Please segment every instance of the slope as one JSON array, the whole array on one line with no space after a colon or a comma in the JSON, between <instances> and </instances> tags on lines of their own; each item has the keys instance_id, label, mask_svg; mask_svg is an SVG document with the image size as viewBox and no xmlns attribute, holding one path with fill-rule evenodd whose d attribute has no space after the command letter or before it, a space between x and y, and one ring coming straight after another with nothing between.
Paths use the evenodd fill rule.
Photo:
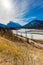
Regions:
<instances>
[{"instance_id":1,"label":"slope","mask_svg":"<svg viewBox=\"0 0 43 65\"><path fill-rule=\"evenodd\" d=\"M2 37L0 37L0 65L43 65L43 50L38 49L26 43L13 42L6 39Z\"/></svg>"}]
</instances>

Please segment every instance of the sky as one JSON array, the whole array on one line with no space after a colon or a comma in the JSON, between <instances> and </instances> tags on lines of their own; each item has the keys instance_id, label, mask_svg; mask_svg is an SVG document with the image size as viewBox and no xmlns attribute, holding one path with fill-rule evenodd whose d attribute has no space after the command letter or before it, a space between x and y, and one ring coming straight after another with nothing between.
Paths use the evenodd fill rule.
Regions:
<instances>
[{"instance_id":1,"label":"sky","mask_svg":"<svg viewBox=\"0 0 43 65\"><path fill-rule=\"evenodd\" d=\"M10 21L12 21L18 23L22 25L24 25L32 20L38 19L39 20L43 20L43 0L0 0L0 23L2 23L6 24Z\"/></svg>"}]
</instances>

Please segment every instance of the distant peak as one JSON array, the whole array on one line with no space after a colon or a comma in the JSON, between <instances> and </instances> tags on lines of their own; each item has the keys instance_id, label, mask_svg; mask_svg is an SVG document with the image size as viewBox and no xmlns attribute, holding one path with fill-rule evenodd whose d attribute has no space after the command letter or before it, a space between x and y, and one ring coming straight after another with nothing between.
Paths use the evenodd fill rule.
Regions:
<instances>
[{"instance_id":1,"label":"distant peak","mask_svg":"<svg viewBox=\"0 0 43 65\"><path fill-rule=\"evenodd\" d=\"M12 21L8 21L10 22L6 25L9 27L19 27L22 26L18 23Z\"/></svg>"}]
</instances>

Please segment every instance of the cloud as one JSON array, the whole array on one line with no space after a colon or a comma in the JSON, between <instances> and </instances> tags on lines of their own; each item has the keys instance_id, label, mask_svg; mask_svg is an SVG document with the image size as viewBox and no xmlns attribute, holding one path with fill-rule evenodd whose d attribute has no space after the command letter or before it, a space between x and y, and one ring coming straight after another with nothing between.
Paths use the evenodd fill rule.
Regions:
<instances>
[{"instance_id":1,"label":"cloud","mask_svg":"<svg viewBox=\"0 0 43 65\"><path fill-rule=\"evenodd\" d=\"M38 1L34 0L0 0L0 23L4 23L5 24L12 20L12 21L17 22L23 25L30 21L31 20L35 19L37 16L32 15L31 17L29 13L33 14L29 11L31 11L35 14L36 14L38 13L34 13L32 10L35 8L40 8L38 9L43 8L43 0L36 0ZM27 17L25 17L26 15ZM5 4L5 2L6 2L6 3ZM7 6L7 4L8 4L8 5ZM27 16L27 15L28 15L29 16Z\"/></svg>"},{"instance_id":2,"label":"cloud","mask_svg":"<svg viewBox=\"0 0 43 65\"><path fill-rule=\"evenodd\" d=\"M37 18L34 16L33 17L27 18L22 18L16 19L16 18L12 21L16 20L14 21L17 22L22 25L24 25L33 20Z\"/></svg>"},{"instance_id":3,"label":"cloud","mask_svg":"<svg viewBox=\"0 0 43 65\"><path fill-rule=\"evenodd\" d=\"M15 19L18 20L20 19L17 19L21 17L22 19L22 15L26 12L27 6L28 5L26 0L22 1L18 0L0 0L0 23L4 23L5 24L11 20L15 21ZM20 21L22 21L21 19ZM8 4L8 5L7 6L7 4ZM25 5L24 6L24 4L25 4Z\"/></svg>"}]
</instances>

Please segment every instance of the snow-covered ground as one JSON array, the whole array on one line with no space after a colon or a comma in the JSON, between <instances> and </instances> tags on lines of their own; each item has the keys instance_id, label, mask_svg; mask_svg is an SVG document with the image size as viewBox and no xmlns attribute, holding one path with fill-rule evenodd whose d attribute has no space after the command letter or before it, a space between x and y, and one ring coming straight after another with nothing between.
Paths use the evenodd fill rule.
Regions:
<instances>
[{"instance_id":1,"label":"snow-covered ground","mask_svg":"<svg viewBox=\"0 0 43 65\"><path fill-rule=\"evenodd\" d=\"M43 30L39 30L31 29L21 29L19 30L13 30L13 33L16 34L21 35L28 38L40 40L43 40Z\"/></svg>"}]
</instances>

